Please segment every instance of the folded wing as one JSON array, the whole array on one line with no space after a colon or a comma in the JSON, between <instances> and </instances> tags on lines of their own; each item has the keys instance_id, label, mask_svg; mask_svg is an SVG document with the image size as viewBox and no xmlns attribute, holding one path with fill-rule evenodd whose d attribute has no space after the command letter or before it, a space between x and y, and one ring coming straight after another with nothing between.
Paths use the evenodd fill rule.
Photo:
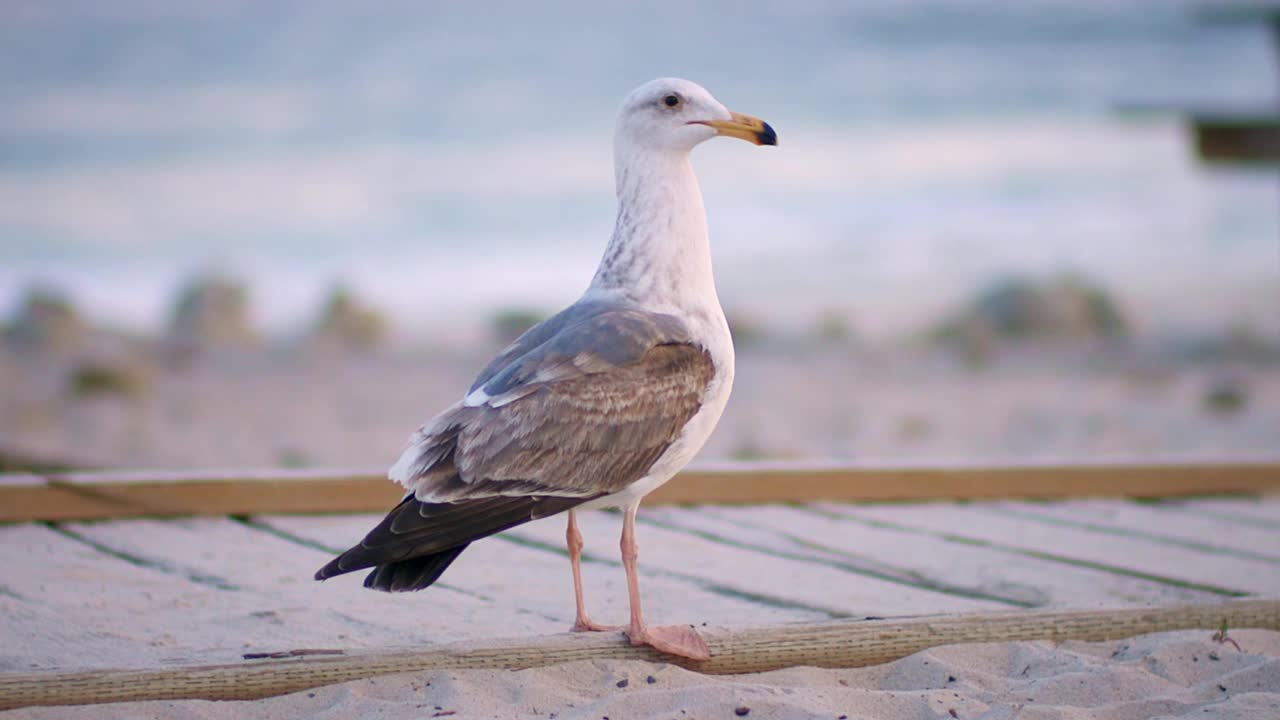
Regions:
<instances>
[{"instance_id":1,"label":"folded wing","mask_svg":"<svg viewBox=\"0 0 1280 720\"><path fill-rule=\"evenodd\" d=\"M625 308L579 304L527 332L483 371L465 399L419 430L389 475L411 491L360 543L325 566L315 575L319 579L374 566L365 585L384 590L419 589L433 583L468 543L534 519L542 518L619 491L642 478L698 409L715 370L708 352L691 342L685 325L674 317Z\"/></svg>"}]
</instances>

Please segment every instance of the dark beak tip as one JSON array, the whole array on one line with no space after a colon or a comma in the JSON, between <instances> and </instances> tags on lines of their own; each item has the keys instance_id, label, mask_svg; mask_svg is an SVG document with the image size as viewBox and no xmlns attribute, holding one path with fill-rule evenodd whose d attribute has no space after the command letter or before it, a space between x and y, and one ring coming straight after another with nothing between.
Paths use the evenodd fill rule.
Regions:
<instances>
[{"instance_id":1,"label":"dark beak tip","mask_svg":"<svg viewBox=\"0 0 1280 720\"><path fill-rule=\"evenodd\" d=\"M759 132L758 137L761 145L776 146L777 144L777 135L774 129L766 122L762 130Z\"/></svg>"}]
</instances>

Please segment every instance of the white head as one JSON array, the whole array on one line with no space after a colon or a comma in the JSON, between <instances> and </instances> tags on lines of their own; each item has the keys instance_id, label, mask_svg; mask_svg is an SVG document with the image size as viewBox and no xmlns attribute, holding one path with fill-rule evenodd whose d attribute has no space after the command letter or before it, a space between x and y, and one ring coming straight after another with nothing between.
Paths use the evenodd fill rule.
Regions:
<instances>
[{"instance_id":1,"label":"white head","mask_svg":"<svg viewBox=\"0 0 1280 720\"><path fill-rule=\"evenodd\" d=\"M766 123L753 117L729 111L704 88L690 81L676 78L660 78L644 84L630 93L620 108L615 130L615 145L618 150L653 150L688 151L700 143L718 135L735 137L760 145L777 145L776 132Z\"/></svg>"}]
</instances>

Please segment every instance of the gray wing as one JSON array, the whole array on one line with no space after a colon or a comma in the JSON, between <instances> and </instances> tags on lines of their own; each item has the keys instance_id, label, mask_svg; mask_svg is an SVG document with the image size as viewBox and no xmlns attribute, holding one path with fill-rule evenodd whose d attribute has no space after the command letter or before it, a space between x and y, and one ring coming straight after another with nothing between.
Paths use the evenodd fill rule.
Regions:
<instances>
[{"instance_id":1,"label":"gray wing","mask_svg":"<svg viewBox=\"0 0 1280 720\"><path fill-rule=\"evenodd\" d=\"M656 343L693 343L692 339L684 323L674 316L652 313L605 301L580 301L542 322L536 324L521 335L489 363L479 374L469 390L469 394L483 388L497 395L505 385L508 389L519 374L518 368L534 368L536 363L585 351L610 354L619 365L634 360L646 349Z\"/></svg>"},{"instance_id":2,"label":"gray wing","mask_svg":"<svg viewBox=\"0 0 1280 720\"><path fill-rule=\"evenodd\" d=\"M694 342L685 324L674 316L648 313L631 308L598 304L575 306L527 332L482 373L463 402L420 429L390 475L426 502L451 502L497 496L550 496L592 498L616 492L641 479L698 409L715 369L709 354Z\"/></svg>"},{"instance_id":3,"label":"gray wing","mask_svg":"<svg viewBox=\"0 0 1280 720\"><path fill-rule=\"evenodd\" d=\"M470 542L523 523L570 509L584 502L619 491L643 477L698 410L715 368L707 351L695 344L680 319L620 307L578 305L527 332L483 371L465 400L420 429L389 475L412 492L355 546L319 569L317 580L373 566L365 586L386 591L417 590L433 584Z\"/></svg>"}]
</instances>

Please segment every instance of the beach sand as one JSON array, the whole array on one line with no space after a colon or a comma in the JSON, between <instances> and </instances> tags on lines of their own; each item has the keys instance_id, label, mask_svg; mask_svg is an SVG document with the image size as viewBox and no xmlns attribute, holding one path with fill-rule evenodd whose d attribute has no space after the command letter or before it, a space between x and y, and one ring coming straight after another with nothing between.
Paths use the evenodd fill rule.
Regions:
<instances>
[{"instance_id":1,"label":"beach sand","mask_svg":"<svg viewBox=\"0 0 1280 720\"><path fill-rule=\"evenodd\" d=\"M1209 631L1183 631L1148 635L1116 642L1030 642L942 646L883 665L857 669L794 668L759 674L711 677L670 665L633 661L586 661L521 671L441 671L376 677L250 702L162 701L65 708L30 708L0 713L2 720L25 718L171 718L216 719L305 717L314 718L540 718L557 720L731 718L923 720L927 719L1134 720L1153 718L1280 718L1280 632L1244 629L1230 632L1243 650L1213 641Z\"/></svg>"},{"instance_id":2,"label":"beach sand","mask_svg":"<svg viewBox=\"0 0 1280 720\"><path fill-rule=\"evenodd\" d=\"M1203 455L1236 457L1272 453L1280 444L1280 366L1266 363L1203 363L1169 360L1133 352L1107 356L1047 352L1004 357L987 367L969 367L945 355L908 349L882 353L835 347L813 349L746 347L739 350L734 396L699 460L888 460L900 464L957 461L1017 462ZM208 358L184 366L145 361L135 370L140 379L130 391L79 393L67 389L78 365L70 358L27 357L0 352L0 445L72 466L130 468L389 467L412 430L460 398L489 353L332 357L265 353Z\"/></svg>"}]
</instances>

